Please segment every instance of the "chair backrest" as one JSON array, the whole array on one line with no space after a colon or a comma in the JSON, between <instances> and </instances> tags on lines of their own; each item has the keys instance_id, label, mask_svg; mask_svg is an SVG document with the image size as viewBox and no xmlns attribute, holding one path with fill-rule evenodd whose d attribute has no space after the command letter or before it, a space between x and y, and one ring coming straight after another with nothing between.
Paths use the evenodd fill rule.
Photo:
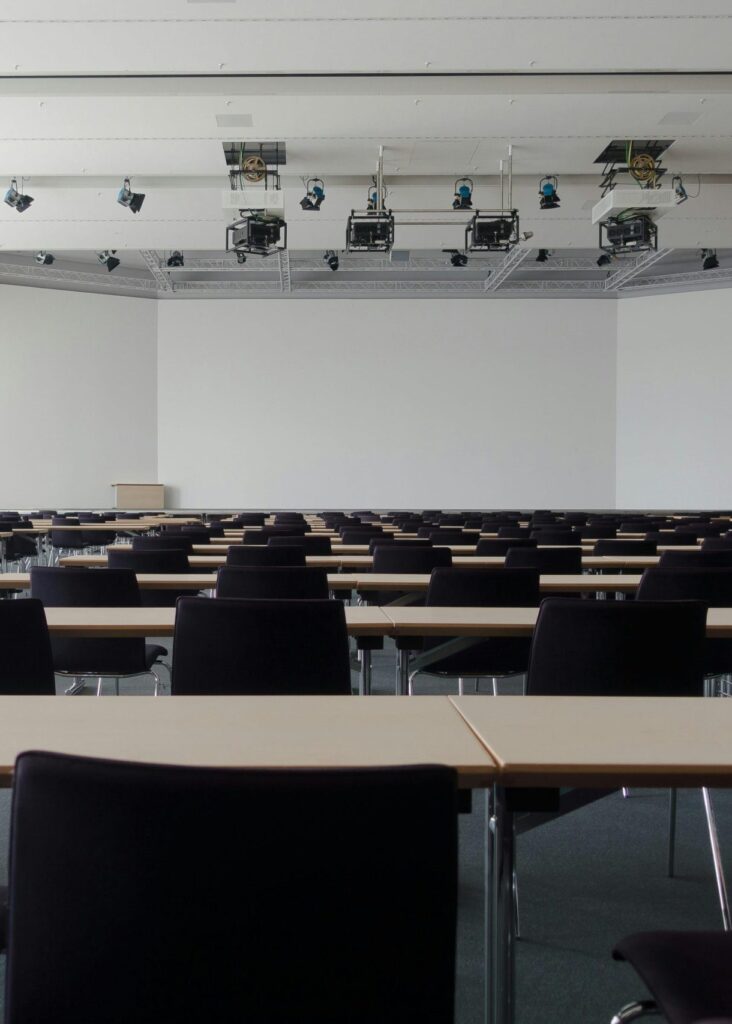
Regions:
<instances>
[{"instance_id":1,"label":"chair backrest","mask_svg":"<svg viewBox=\"0 0 732 1024\"><path fill-rule=\"evenodd\" d=\"M139 607L141 603L139 589L135 573L126 569L98 569L42 567L31 567L31 596L40 599L46 607ZM94 673L118 675L131 674L145 671L145 638L103 639L52 638L52 646L54 665L57 671L67 671L73 674Z\"/></svg>"},{"instance_id":2,"label":"chair backrest","mask_svg":"<svg viewBox=\"0 0 732 1024\"><path fill-rule=\"evenodd\" d=\"M42 602L36 599L0 600L0 695L55 695L54 671L51 645Z\"/></svg>"},{"instance_id":3,"label":"chair backrest","mask_svg":"<svg viewBox=\"0 0 732 1024\"><path fill-rule=\"evenodd\" d=\"M53 547L73 549L82 548L86 545L83 538L81 530L55 527L49 531L49 536L50 542Z\"/></svg>"},{"instance_id":4,"label":"chair backrest","mask_svg":"<svg viewBox=\"0 0 732 1024\"><path fill-rule=\"evenodd\" d=\"M495 569L485 568L461 568L453 566L446 568L435 568L432 572L425 602L426 606L481 607L536 607L540 603L539 574L535 569L525 568L508 569L504 567Z\"/></svg>"},{"instance_id":5,"label":"chair backrest","mask_svg":"<svg viewBox=\"0 0 732 1024\"><path fill-rule=\"evenodd\" d=\"M563 598L546 598L541 604L531 647L526 692L531 695L660 696L703 696L706 608L703 603L690 601L666 602L651 601L597 602Z\"/></svg>"},{"instance_id":6,"label":"chair backrest","mask_svg":"<svg viewBox=\"0 0 732 1024\"><path fill-rule=\"evenodd\" d=\"M434 547L413 549L391 544L379 546L374 549L372 568L374 573L393 573L397 572L412 573L431 573L434 568L452 566L452 554L448 548Z\"/></svg>"},{"instance_id":7,"label":"chair backrest","mask_svg":"<svg viewBox=\"0 0 732 1024\"><path fill-rule=\"evenodd\" d=\"M395 1024L414 1020L453 1024L457 882L457 808L455 772L443 766L341 770L247 770L181 767L96 760L55 754L25 753L16 762L13 793L6 1024L30 1021L178 1024L183 1021L332 1022ZM388 857L390 870L361 871L360 863L383 864ZM68 870L77 860L83 849L86 871ZM84 956L68 958L67 949L84 950ZM39 963L43 965L43 985L38 984Z\"/></svg>"},{"instance_id":8,"label":"chair backrest","mask_svg":"<svg viewBox=\"0 0 732 1024\"><path fill-rule=\"evenodd\" d=\"M657 551L657 546L654 542L645 540L599 539L593 548L593 556L634 556L655 555Z\"/></svg>"},{"instance_id":9,"label":"chair backrest","mask_svg":"<svg viewBox=\"0 0 732 1024\"><path fill-rule=\"evenodd\" d=\"M327 600L265 600L182 598L177 602L172 677L172 694L235 695L351 694L348 639L343 602Z\"/></svg>"},{"instance_id":10,"label":"chair backrest","mask_svg":"<svg viewBox=\"0 0 732 1024\"><path fill-rule=\"evenodd\" d=\"M306 566L306 556L304 546L271 546L267 545L238 545L229 547L227 552L226 561L226 566Z\"/></svg>"},{"instance_id":11,"label":"chair backrest","mask_svg":"<svg viewBox=\"0 0 732 1024\"><path fill-rule=\"evenodd\" d=\"M645 570L636 593L636 601L693 600L700 601L711 607L732 607L732 568L679 567L665 568L659 566Z\"/></svg>"},{"instance_id":12,"label":"chair backrest","mask_svg":"<svg viewBox=\"0 0 732 1024\"><path fill-rule=\"evenodd\" d=\"M179 549L163 549L121 550L112 549L108 553L108 569L128 569L136 573L162 573L169 574L190 573L191 569L187 552Z\"/></svg>"},{"instance_id":13,"label":"chair backrest","mask_svg":"<svg viewBox=\"0 0 732 1024\"><path fill-rule=\"evenodd\" d=\"M673 568L677 567L690 568L732 568L732 548L714 550L703 548L697 551L669 550L661 553L659 561L659 568Z\"/></svg>"},{"instance_id":14,"label":"chair backrest","mask_svg":"<svg viewBox=\"0 0 732 1024\"><path fill-rule=\"evenodd\" d=\"M463 545L474 546L480 541L480 532L444 528L431 531L429 537L433 544L456 545Z\"/></svg>"},{"instance_id":15,"label":"chair backrest","mask_svg":"<svg viewBox=\"0 0 732 1024\"><path fill-rule=\"evenodd\" d=\"M433 547L433 542L426 538L413 538L401 539L390 536L381 536L369 539L368 546L369 554L373 555L375 548L382 545L395 546L406 548L428 548Z\"/></svg>"},{"instance_id":16,"label":"chair backrest","mask_svg":"<svg viewBox=\"0 0 732 1024\"><path fill-rule=\"evenodd\" d=\"M582 572L582 547L557 547L517 548L511 547L507 553L505 559L505 566L509 568L516 567L536 568L540 573L551 574L578 574Z\"/></svg>"},{"instance_id":17,"label":"chair backrest","mask_svg":"<svg viewBox=\"0 0 732 1024\"><path fill-rule=\"evenodd\" d=\"M657 531L652 531L646 532L644 536L645 541L649 541L662 546L686 546L693 544L694 540L682 534L677 534L671 531Z\"/></svg>"},{"instance_id":18,"label":"chair backrest","mask_svg":"<svg viewBox=\"0 0 732 1024\"><path fill-rule=\"evenodd\" d=\"M702 551L727 550L732 550L732 536L728 535L719 537L705 538L702 540L701 547Z\"/></svg>"},{"instance_id":19,"label":"chair backrest","mask_svg":"<svg viewBox=\"0 0 732 1024\"><path fill-rule=\"evenodd\" d=\"M134 551L147 550L176 550L183 551L188 553L192 553L193 542L190 538L172 534L166 535L138 537L133 538L131 548Z\"/></svg>"},{"instance_id":20,"label":"chair backrest","mask_svg":"<svg viewBox=\"0 0 732 1024\"><path fill-rule=\"evenodd\" d=\"M376 530L346 529L340 531L340 542L347 544L368 544L372 538L380 538L384 536L383 530Z\"/></svg>"},{"instance_id":21,"label":"chair backrest","mask_svg":"<svg viewBox=\"0 0 732 1024\"><path fill-rule=\"evenodd\" d=\"M538 530L532 530L530 537L536 540L538 545L560 545L567 546L576 545L581 542L581 538L578 533L569 528L561 530L546 529Z\"/></svg>"},{"instance_id":22,"label":"chair backrest","mask_svg":"<svg viewBox=\"0 0 732 1024\"><path fill-rule=\"evenodd\" d=\"M537 548L537 540L528 537L514 538L507 538L499 537L497 538L485 538L480 540L476 546L475 554L478 556L505 556L508 551L512 548Z\"/></svg>"},{"instance_id":23,"label":"chair backrest","mask_svg":"<svg viewBox=\"0 0 732 1024\"><path fill-rule=\"evenodd\" d=\"M315 599L324 600L330 597L326 569L309 567L225 566L218 569L216 592L217 598L272 599Z\"/></svg>"},{"instance_id":24,"label":"chair backrest","mask_svg":"<svg viewBox=\"0 0 732 1024\"><path fill-rule=\"evenodd\" d=\"M329 536L321 536L313 534L294 536L287 535L277 536L271 536L268 541L267 546L271 547L294 546L304 549L306 555L328 555L332 553L331 540Z\"/></svg>"},{"instance_id":25,"label":"chair backrest","mask_svg":"<svg viewBox=\"0 0 732 1024\"><path fill-rule=\"evenodd\" d=\"M590 524L579 528L579 534L582 539L586 539L614 538L617 534L617 528L613 525Z\"/></svg>"},{"instance_id":26,"label":"chair backrest","mask_svg":"<svg viewBox=\"0 0 732 1024\"><path fill-rule=\"evenodd\" d=\"M515 525L510 526L499 526L497 532L498 538L530 538L531 530L529 527L522 527Z\"/></svg>"},{"instance_id":27,"label":"chair backrest","mask_svg":"<svg viewBox=\"0 0 732 1024\"><path fill-rule=\"evenodd\" d=\"M265 513L240 513L232 517L232 524L239 526L264 526L266 519Z\"/></svg>"}]
</instances>

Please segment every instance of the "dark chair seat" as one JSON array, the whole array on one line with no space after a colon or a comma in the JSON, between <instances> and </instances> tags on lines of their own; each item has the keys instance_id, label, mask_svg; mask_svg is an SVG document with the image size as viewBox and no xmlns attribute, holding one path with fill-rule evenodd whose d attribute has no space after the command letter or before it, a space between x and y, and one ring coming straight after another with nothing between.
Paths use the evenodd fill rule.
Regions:
<instances>
[{"instance_id":1,"label":"dark chair seat","mask_svg":"<svg viewBox=\"0 0 732 1024\"><path fill-rule=\"evenodd\" d=\"M631 935L620 942L613 951L613 958L631 963L651 993L668 1024L694 1024L716 1018L732 1016L732 933L701 931L697 932L654 932Z\"/></svg>"}]
</instances>

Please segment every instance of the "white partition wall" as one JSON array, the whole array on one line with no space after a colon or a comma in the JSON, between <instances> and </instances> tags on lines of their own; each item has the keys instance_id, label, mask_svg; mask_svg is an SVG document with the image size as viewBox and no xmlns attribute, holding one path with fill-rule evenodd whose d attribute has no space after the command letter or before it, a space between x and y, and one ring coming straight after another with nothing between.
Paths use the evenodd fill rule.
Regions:
<instances>
[{"instance_id":1,"label":"white partition wall","mask_svg":"<svg viewBox=\"0 0 732 1024\"><path fill-rule=\"evenodd\" d=\"M116 480L157 481L157 428L156 301L0 285L0 436L3 445L0 466L0 508L77 507L109 507L113 501L111 485Z\"/></svg>"},{"instance_id":2,"label":"white partition wall","mask_svg":"<svg viewBox=\"0 0 732 1024\"><path fill-rule=\"evenodd\" d=\"M609 301L286 301L204 301L159 303L159 478L169 486L170 501L179 506L370 507L613 506L615 497L615 387L616 303Z\"/></svg>"},{"instance_id":3,"label":"white partition wall","mask_svg":"<svg viewBox=\"0 0 732 1024\"><path fill-rule=\"evenodd\" d=\"M730 402L730 381L732 377L732 345L729 338L732 319L732 289L628 299L618 303L617 490L617 507L698 508L732 508L732 406Z\"/></svg>"}]
</instances>

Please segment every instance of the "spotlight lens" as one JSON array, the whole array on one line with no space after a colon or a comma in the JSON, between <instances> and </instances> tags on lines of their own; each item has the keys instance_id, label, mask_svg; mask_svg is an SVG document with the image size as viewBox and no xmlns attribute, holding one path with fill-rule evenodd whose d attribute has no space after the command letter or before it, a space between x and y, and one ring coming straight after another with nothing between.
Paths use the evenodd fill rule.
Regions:
<instances>
[{"instance_id":1,"label":"spotlight lens","mask_svg":"<svg viewBox=\"0 0 732 1024\"><path fill-rule=\"evenodd\" d=\"M542 192L545 196L550 197L554 194L555 190L553 184L547 182L542 185Z\"/></svg>"}]
</instances>

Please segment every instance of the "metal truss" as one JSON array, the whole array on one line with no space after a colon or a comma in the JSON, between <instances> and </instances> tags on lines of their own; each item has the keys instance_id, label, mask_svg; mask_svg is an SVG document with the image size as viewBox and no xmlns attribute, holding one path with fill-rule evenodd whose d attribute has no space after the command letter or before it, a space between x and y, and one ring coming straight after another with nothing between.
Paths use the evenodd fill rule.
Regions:
<instances>
[{"instance_id":1,"label":"metal truss","mask_svg":"<svg viewBox=\"0 0 732 1024\"><path fill-rule=\"evenodd\" d=\"M608 275L605 280L605 290L612 291L623 287L631 280L663 259L673 251L672 249L661 249L659 250L650 250L642 253L630 260L624 260L620 269Z\"/></svg>"},{"instance_id":2,"label":"metal truss","mask_svg":"<svg viewBox=\"0 0 732 1024\"><path fill-rule=\"evenodd\" d=\"M534 292L538 294L549 292L559 292L568 294L584 292L593 292L600 293L605 291L605 280L591 280L549 279L547 280L521 281L511 281L508 285L501 289L502 292Z\"/></svg>"},{"instance_id":3,"label":"metal truss","mask_svg":"<svg viewBox=\"0 0 732 1024\"><path fill-rule=\"evenodd\" d=\"M622 291L637 291L645 289L664 287L676 285L699 284L710 285L717 283L721 285L732 283L732 268L720 268L716 270L687 271L673 274L659 275L638 279Z\"/></svg>"},{"instance_id":4,"label":"metal truss","mask_svg":"<svg viewBox=\"0 0 732 1024\"><path fill-rule=\"evenodd\" d=\"M292 282L291 278L289 252L285 249L278 250L278 264L281 289L283 293L289 293L292 289Z\"/></svg>"},{"instance_id":5,"label":"metal truss","mask_svg":"<svg viewBox=\"0 0 732 1024\"><path fill-rule=\"evenodd\" d=\"M61 268L36 266L0 262L0 280L4 277L20 278L32 281L84 284L91 284L106 290L119 291L120 287L145 291L155 296L159 288L155 280L129 277L117 274L113 276L105 276L99 273L74 270L65 270Z\"/></svg>"},{"instance_id":6,"label":"metal truss","mask_svg":"<svg viewBox=\"0 0 732 1024\"><path fill-rule=\"evenodd\" d=\"M157 285L158 290L162 292L168 292L173 290L173 285L166 273L162 268L162 258L158 252L150 250L140 250L140 254L144 260L149 271L152 275Z\"/></svg>"},{"instance_id":7,"label":"metal truss","mask_svg":"<svg viewBox=\"0 0 732 1024\"><path fill-rule=\"evenodd\" d=\"M515 246L505 257L502 262L483 283L483 290L486 292L496 291L527 258L533 250L527 248L523 249Z\"/></svg>"}]
</instances>

